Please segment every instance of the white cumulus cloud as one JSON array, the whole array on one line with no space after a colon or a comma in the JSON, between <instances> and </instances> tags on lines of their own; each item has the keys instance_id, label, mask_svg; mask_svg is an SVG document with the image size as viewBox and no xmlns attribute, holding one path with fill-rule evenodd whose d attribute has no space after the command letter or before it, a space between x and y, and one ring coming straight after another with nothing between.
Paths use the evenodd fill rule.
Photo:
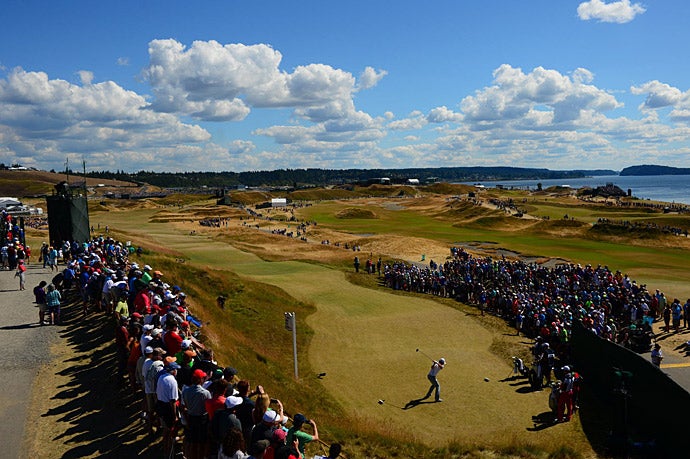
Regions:
<instances>
[{"instance_id":1,"label":"white cumulus cloud","mask_svg":"<svg viewBox=\"0 0 690 459\"><path fill-rule=\"evenodd\" d=\"M388 72L384 70L377 71L371 67L366 67L364 71L360 74L358 84L357 86L358 90L368 89L376 86L381 79L386 76Z\"/></svg>"},{"instance_id":2,"label":"white cumulus cloud","mask_svg":"<svg viewBox=\"0 0 690 459\"><path fill-rule=\"evenodd\" d=\"M607 3L602 0L591 0L580 3L577 9L578 16L582 20L597 20L602 22L623 24L632 21L636 16L645 12L646 8L639 3L635 3L631 4L630 0L620 0Z\"/></svg>"},{"instance_id":3,"label":"white cumulus cloud","mask_svg":"<svg viewBox=\"0 0 690 459\"><path fill-rule=\"evenodd\" d=\"M156 151L158 161L165 161L166 148L189 143L201 143L210 140L210 134L200 127L183 123L175 116L150 110L148 103L144 97L132 91L128 91L111 81L92 83L92 72L84 71L79 72L83 85L76 85L60 79L50 79L44 72L28 72L16 67L0 83L0 135L3 139L3 144L19 158L25 157L32 158L32 162L53 162L56 157L62 158L71 155L84 156L91 168L97 166L115 169L122 166L116 158L136 152L144 159L147 151ZM138 164L134 161L128 164Z\"/></svg>"},{"instance_id":4,"label":"white cumulus cloud","mask_svg":"<svg viewBox=\"0 0 690 459\"><path fill-rule=\"evenodd\" d=\"M315 123L351 116L355 111L352 99L355 92L375 85L386 73L367 66L360 77L359 86L351 73L318 63L297 66L291 73L281 69L282 54L268 45L221 44L215 41L196 41L188 48L174 39L150 41L149 46L150 64L143 70L143 76L151 84L155 97L151 105L157 111L181 114L208 121L241 121L255 108L292 108L296 115Z\"/></svg>"},{"instance_id":5,"label":"white cumulus cloud","mask_svg":"<svg viewBox=\"0 0 690 459\"><path fill-rule=\"evenodd\" d=\"M464 98L461 102L461 108L466 122L473 123L478 128L520 120L534 110L550 112L555 123L573 121L578 119L584 111L591 110L599 112L611 110L621 106L611 94L595 86L582 83L582 77L592 75L583 69L579 69L573 79L557 71L538 67L528 73L504 63L494 71L494 84Z\"/></svg>"},{"instance_id":6,"label":"white cumulus cloud","mask_svg":"<svg viewBox=\"0 0 690 459\"><path fill-rule=\"evenodd\" d=\"M674 105L681 101L683 97L683 93L678 89L667 84L654 80L638 86L631 86L631 92L636 95L647 94L647 96L644 102L640 107L640 109L655 109Z\"/></svg>"}]
</instances>

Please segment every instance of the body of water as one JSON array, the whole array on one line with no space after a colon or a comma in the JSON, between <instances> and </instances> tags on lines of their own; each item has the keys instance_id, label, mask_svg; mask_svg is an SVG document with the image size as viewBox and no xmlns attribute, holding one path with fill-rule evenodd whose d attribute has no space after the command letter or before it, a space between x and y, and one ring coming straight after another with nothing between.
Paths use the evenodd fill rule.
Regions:
<instances>
[{"instance_id":1,"label":"body of water","mask_svg":"<svg viewBox=\"0 0 690 459\"><path fill-rule=\"evenodd\" d=\"M518 180L473 182L463 182L467 184L480 183L487 187L495 187L500 184L507 188L514 187L536 189L539 182L544 189L551 186L568 185L573 188L589 187L594 188L612 183L627 193L628 189L632 190L632 195L640 199L644 199L676 203L690 204L690 175L638 176L616 176L599 176L574 179Z\"/></svg>"}]
</instances>

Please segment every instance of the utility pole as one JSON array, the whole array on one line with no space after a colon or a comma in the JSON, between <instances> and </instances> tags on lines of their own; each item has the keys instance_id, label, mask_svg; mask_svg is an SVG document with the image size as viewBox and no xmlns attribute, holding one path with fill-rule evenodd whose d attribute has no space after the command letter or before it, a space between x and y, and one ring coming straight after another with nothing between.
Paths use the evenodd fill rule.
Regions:
<instances>
[{"instance_id":1,"label":"utility pole","mask_svg":"<svg viewBox=\"0 0 690 459\"><path fill-rule=\"evenodd\" d=\"M284 312L285 320L285 330L292 331L293 345L294 374L295 380L298 380L298 365L297 352L296 329L296 312Z\"/></svg>"}]
</instances>

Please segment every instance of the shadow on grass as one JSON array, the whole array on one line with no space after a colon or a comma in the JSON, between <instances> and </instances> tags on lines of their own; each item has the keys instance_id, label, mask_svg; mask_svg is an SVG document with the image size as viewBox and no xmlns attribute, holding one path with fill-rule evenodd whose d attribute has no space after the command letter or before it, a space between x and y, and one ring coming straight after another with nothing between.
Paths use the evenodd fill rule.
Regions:
<instances>
[{"instance_id":1,"label":"shadow on grass","mask_svg":"<svg viewBox=\"0 0 690 459\"><path fill-rule=\"evenodd\" d=\"M525 430L532 431L540 431L545 429L556 425L555 418L555 414L551 411L546 411L532 417L533 427L528 428Z\"/></svg>"},{"instance_id":2,"label":"shadow on grass","mask_svg":"<svg viewBox=\"0 0 690 459\"><path fill-rule=\"evenodd\" d=\"M72 447L60 457L67 458L79 458L88 456L107 457L151 457L163 455L159 437L147 436L143 424L138 417L141 410L141 394L135 393L117 374L117 364L114 341L114 325L101 313L92 312L84 319L81 310L81 304L74 295L67 295L69 300L62 308L62 326L59 333L71 350L73 357L64 360L70 366L55 373L69 378L69 382L57 387L50 399L60 401L58 406L40 414L61 427L53 439Z\"/></svg>"},{"instance_id":3,"label":"shadow on grass","mask_svg":"<svg viewBox=\"0 0 690 459\"><path fill-rule=\"evenodd\" d=\"M433 400L428 400L429 397L422 397L424 398L409 400L411 401L407 402L403 409L406 410L417 407L418 406L424 404L433 404L438 403L437 401Z\"/></svg>"}]
</instances>

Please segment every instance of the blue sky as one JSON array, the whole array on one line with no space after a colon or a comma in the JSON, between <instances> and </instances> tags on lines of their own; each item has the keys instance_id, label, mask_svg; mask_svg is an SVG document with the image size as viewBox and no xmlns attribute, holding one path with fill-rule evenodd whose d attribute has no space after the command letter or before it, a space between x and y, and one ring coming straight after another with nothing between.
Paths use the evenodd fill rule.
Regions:
<instances>
[{"instance_id":1,"label":"blue sky","mask_svg":"<svg viewBox=\"0 0 690 459\"><path fill-rule=\"evenodd\" d=\"M88 170L225 171L268 170L280 168L389 168L499 165L559 169L619 169L634 164L661 164L690 168L690 60L688 56L690 2L671 0L646 4L632 0L582 0L389 2L181 1L56 2L5 0L0 17L0 162L60 170L67 159L76 169L85 159Z\"/></svg>"}]
</instances>

